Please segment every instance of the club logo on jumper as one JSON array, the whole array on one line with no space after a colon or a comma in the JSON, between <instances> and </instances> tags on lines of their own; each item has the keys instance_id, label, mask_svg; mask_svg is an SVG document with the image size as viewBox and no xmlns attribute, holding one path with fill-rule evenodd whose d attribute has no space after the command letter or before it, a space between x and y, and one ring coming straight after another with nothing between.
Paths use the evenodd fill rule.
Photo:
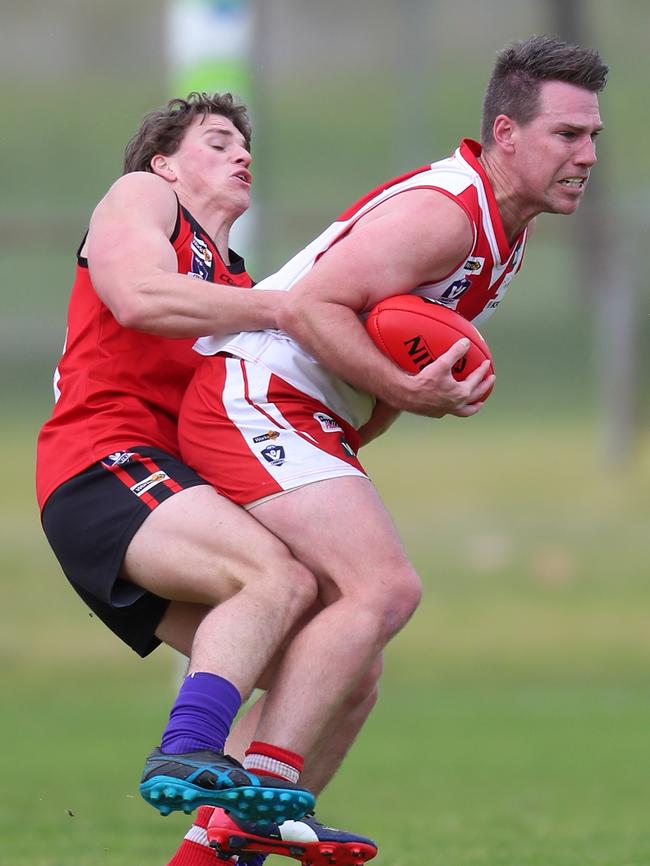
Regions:
<instances>
[{"instance_id":1,"label":"club logo on jumper","mask_svg":"<svg viewBox=\"0 0 650 866\"><path fill-rule=\"evenodd\" d=\"M254 443L258 443L269 440L274 440L278 438L280 434L278 430L269 430L267 433L254 437L253 440Z\"/></svg>"},{"instance_id":2,"label":"club logo on jumper","mask_svg":"<svg viewBox=\"0 0 650 866\"><path fill-rule=\"evenodd\" d=\"M352 458L356 458L356 454L345 438L342 435L340 442L342 448L346 455Z\"/></svg>"},{"instance_id":3,"label":"club logo on jumper","mask_svg":"<svg viewBox=\"0 0 650 866\"><path fill-rule=\"evenodd\" d=\"M135 456L133 452L117 451L107 456L101 461L103 466L110 469L123 465L130 462L131 458Z\"/></svg>"},{"instance_id":4,"label":"club logo on jumper","mask_svg":"<svg viewBox=\"0 0 650 866\"><path fill-rule=\"evenodd\" d=\"M143 480L131 486L130 489L135 495L139 497L156 485L168 479L170 477L164 471L160 470L153 473Z\"/></svg>"},{"instance_id":5,"label":"club logo on jumper","mask_svg":"<svg viewBox=\"0 0 650 866\"><path fill-rule=\"evenodd\" d=\"M343 432L341 427L336 420L324 413L320 412L313 413L313 418L319 423L323 431L327 433L332 432Z\"/></svg>"},{"instance_id":6,"label":"club logo on jumper","mask_svg":"<svg viewBox=\"0 0 650 866\"><path fill-rule=\"evenodd\" d=\"M261 453L264 459L271 464L278 467L284 464L286 457L284 447L277 445L271 445L261 450Z\"/></svg>"},{"instance_id":7,"label":"club logo on jumper","mask_svg":"<svg viewBox=\"0 0 650 866\"><path fill-rule=\"evenodd\" d=\"M195 233L194 234L190 246L192 253L191 270L190 274L198 277L204 280L209 280L213 263L213 255L206 242Z\"/></svg>"},{"instance_id":8,"label":"club logo on jumper","mask_svg":"<svg viewBox=\"0 0 650 866\"><path fill-rule=\"evenodd\" d=\"M466 262L463 269L473 275L477 275L481 273L485 262L485 257L475 257L473 258L469 258Z\"/></svg>"}]
</instances>

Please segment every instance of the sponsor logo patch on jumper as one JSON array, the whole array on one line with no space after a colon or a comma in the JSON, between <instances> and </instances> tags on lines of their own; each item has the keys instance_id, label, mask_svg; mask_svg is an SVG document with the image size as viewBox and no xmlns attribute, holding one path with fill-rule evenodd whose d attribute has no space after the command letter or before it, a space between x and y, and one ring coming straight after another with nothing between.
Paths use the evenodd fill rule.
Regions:
<instances>
[{"instance_id":1,"label":"sponsor logo patch on jumper","mask_svg":"<svg viewBox=\"0 0 650 866\"><path fill-rule=\"evenodd\" d=\"M258 443L269 440L274 440L278 438L280 434L278 430L269 430L267 433L256 436L251 440L255 443Z\"/></svg>"},{"instance_id":2,"label":"sponsor logo patch on jumper","mask_svg":"<svg viewBox=\"0 0 650 866\"><path fill-rule=\"evenodd\" d=\"M108 469L123 465L129 462L134 455L134 452L118 451L105 457L101 462Z\"/></svg>"},{"instance_id":3,"label":"sponsor logo patch on jumper","mask_svg":"<svg viewBox=\"0 0 650 866\"><path fill-rule=\"evenodd\" d=\"M324 413L320 412L313 413L313 417L319 424L324 432L343 432L342 428L336 420Z\"/></svg>"},{"instance_id":4,"label":"sponsor logo patch on jumper","mask_svg":"<svg viewBox=\"0 0 650 866\"><path fill-rule=\"evenodd\" d=\"M156 485L170 478L164 471L160 470L153 473L146 478L130 487L130 489L136 496L140 496Z\"/></svg>"},{"instance_id":5,"label":"sponsor logo patch on jumper","mask_svg":"<svg viewBox=\"0 0 650 866\"><path fill-rule=\"evenodd\" d=\"M480 274L483 268L485 261L485 257L474 257L467 260L464 266L464 270L476 275Z\"/></svg>"},{"instance_id":6,"label":"sponsor logo patch on jumper","mask_svg":"<svg viewBox=\"0 0 650 866\"><path fill-rule=\"evenodd\" d=\"M261 453L264 459L271 464L275 466L281 466L284 464L286 457L284 447L277 445L270 445L263 449Z\"/></svg>"}]
</instances>

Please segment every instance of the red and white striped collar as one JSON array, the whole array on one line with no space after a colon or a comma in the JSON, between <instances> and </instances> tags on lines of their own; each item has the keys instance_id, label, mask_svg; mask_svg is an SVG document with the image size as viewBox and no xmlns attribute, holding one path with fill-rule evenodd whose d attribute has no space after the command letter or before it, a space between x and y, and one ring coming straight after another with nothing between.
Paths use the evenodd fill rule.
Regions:
<instances>
[{"instance_id":1,"label":"red and white striped collar","mask_svg":"<svg viewBox=\"0 0 650 866\"><path fill-rule=\"evenodd\" d=\"M482 150L481 144L474 140L467 138L461 140L455 155L462 160L479 176L486 200L497 249L492 252L499 252L496 258L502 263L506 261L521 238L521 234L517 237L512 245L508 241L496 199L489 178L479 160Z\"/></svg>"}]
</instances>

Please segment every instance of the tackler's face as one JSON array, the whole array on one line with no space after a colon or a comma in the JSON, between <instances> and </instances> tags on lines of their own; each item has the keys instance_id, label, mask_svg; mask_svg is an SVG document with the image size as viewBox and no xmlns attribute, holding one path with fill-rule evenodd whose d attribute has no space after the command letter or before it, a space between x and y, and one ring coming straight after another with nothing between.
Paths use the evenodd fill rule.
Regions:
<instances>
[{"instance_id":1,"label":"tackler's face","mask_svg":"<svg viewBox=\"0 0 650 866\"><path fill-rule=\"evenodd\" d=\"M542 83L540 91L539 111L533 120L523 125L514 124L513 139L515 150L511 168L514 172L513 180L521 202L528 211L569 214L576 210L582 198L592 169L596 162L596 139L602 128L597 94L579 86L559 81L550 81Z\"/></svg>"},{"instance_id":2,"label":"tackler's face","mask_svg":"<svg viewBox=\"0 0 650 866\"><path fill-rule=\"evenodd\" d=\"M166 159L176 176L179 194L184 193L183 198L196 199L217 198L222 205L229 206L237 217L249 207L252 178L250 170L251 155L246 146L244 137L229 119L221 115L210 114L203 118L196 118L185 132L179 149Z\"/></svg>"}]
</instances>

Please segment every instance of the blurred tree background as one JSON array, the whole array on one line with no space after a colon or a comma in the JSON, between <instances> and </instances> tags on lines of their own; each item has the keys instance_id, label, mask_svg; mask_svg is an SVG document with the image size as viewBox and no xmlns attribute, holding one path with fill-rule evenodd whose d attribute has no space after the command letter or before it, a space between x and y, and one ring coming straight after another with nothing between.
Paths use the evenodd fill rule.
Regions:
<instances>
[{"instance_id":1,"label":"blurred tree background","mask_svg":"<svg viewBox=\"0 0 650 866\"><path fill-rule=\"evenodd\" d=\"M246 255L258 279L280 264L352 200L385 179L451 152L462 135L478 136L483 89L496 51L512 39L568 27L566 9L573 7L585 41L597 46L613 70L601 103L607 129L600 146L601 161L581 212L575 219L542 217L522 278L514 286L506 308L486 329L498 364L500 410L533 413L553 407L593 414L605 408L603 371L613 363L598 352L616 323L604 330L595 313L603 280L610 298L633 295L638 351L628 375L633 378L637 408L648 365L649 296L643 249L648 226L648 175L644 155L650 117L643 108L649 61L644 47L650 21L650 10L642 0L628 0L615 8L604 0L582 0L576 3L444 0L334 0L328 3L276 0L254 4L259 21L253 62L257 235ZM0 153L5 167L0 219L0 271L3 305L1 349L8 403L47 412L47 375L61 349L74 250L96 201L120 171L122 149L144 113L173 95L165 5L146 0L134 7L119 0L109 5L68 0L45 7L31 1L3 10L0 62L6 100ZM647 420L638 408L635 423Z\"/></svg>"},{"instance_id":2,"label":"blurred tree background","mask_svg":"<svg viewBox=\"0 0 650 866\"><path fill-rule=\"evenodd\" d=\"M444 750L432 750L438 787L426 777L431 823L447 865L637 866L650 858L647 830L650 639L648 604L650 289L644 254L650 221L650 174L647 167L650 6L645 0L548 0L254 0L255 42L250 70L254 119L254 228L237 243L256 279L271 272L357 198L386 179L450 153L463 136L478 137L483 90L497 50L532 33L557 33L596 46L612 70L600 104L606 130L599 142L599 163L577 217L541 216L521 274L484 333L494 353L498 385L481 415L468 421L404 418L364 459L396 519L428 591L423 607L389 652L385 695L349 765L350 800L326 800L332 817L386 837L389 864L424 863L428 848L404 852L371 803L395 807L388 779L378 773L376 756L392 748L416 778L422 756L401 743L399 709L404 705L420 740L445 741ZM62 348L75 253L95 203L121 171L122 150L144 113L175 95L178 78L170 63L169 6L155 2L63 0L52 4L1 1L0 74L4 96L0 140L3 192L0 202L0 261L3 485L0 501L0 561L6 589L1 611L0 650L7 703L0 728L12 748L3 769L12 801L0 817L1 866L153 865L170 853L184 822L157 824L134 795L140 761L161 726L178 667L163 651L140 666L88 613L68 589L40 531L32 484L35 437L52 404L51 376ZM105 796L75 821L68 820L76 799L98 796L85 769L104 761ZM355 796L360 768L375 786L365 796ZM18 834L27 809L38 832ZM534 842L540 859L524 857L525 840ZM562 768L547 758L562 753Z\"/></svg>"}]
</instances>

